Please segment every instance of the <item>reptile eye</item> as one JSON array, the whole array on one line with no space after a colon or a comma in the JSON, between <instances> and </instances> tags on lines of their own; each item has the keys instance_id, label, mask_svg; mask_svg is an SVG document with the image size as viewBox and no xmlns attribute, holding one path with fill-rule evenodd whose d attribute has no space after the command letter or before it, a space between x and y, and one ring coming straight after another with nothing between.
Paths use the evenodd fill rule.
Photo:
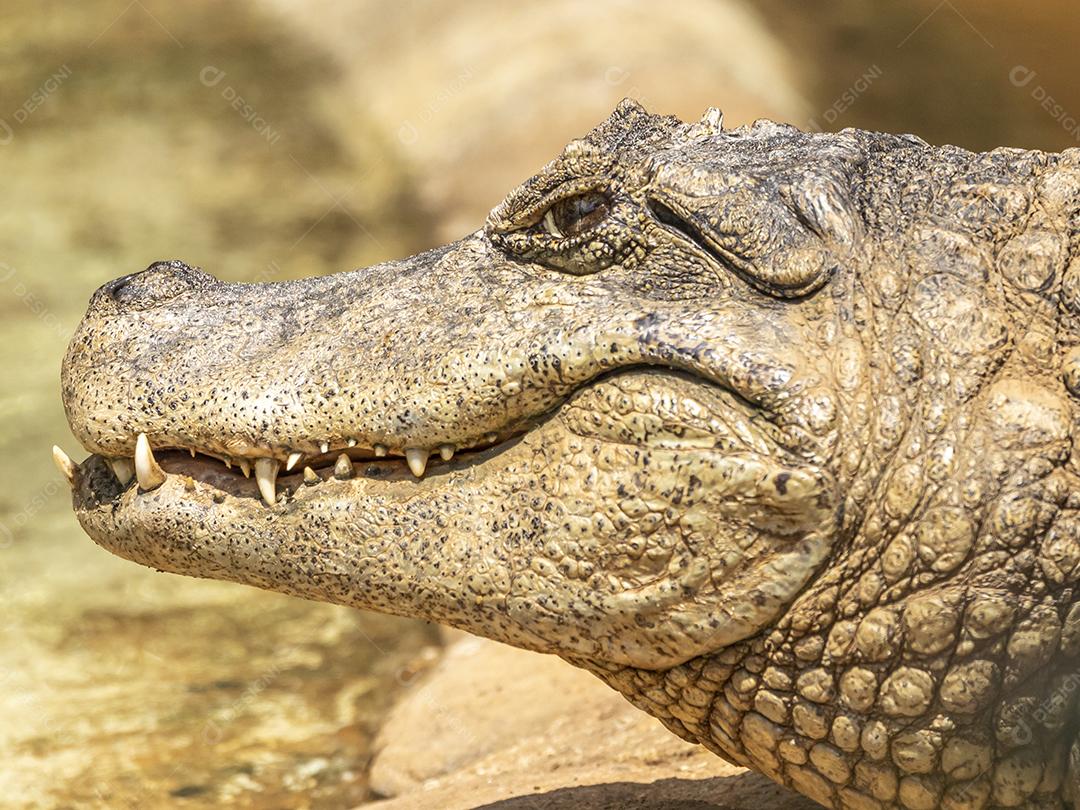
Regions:
<instances>
[{"instance_id":1,"label":"reptile eye","mask_svg":"<svg viewBox=\"0 0 1080 810\"><path fill-rule=\"evenodd\" d=\"M610 211L610 199L600 192L589 192L562 199L554 204L544 213L543 224L548 233L557 238L575 237L593 228L606 218Z\"/></svg>"}]
</instances>

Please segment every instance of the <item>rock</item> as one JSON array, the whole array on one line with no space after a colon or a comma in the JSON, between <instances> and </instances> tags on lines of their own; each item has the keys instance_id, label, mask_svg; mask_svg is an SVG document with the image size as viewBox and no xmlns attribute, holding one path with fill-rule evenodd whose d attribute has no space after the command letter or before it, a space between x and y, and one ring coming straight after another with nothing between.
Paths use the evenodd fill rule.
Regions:
<instances>
[{"instance_id":1,"label":"rock","mask_svg":"<svg viewBox=\"0 0 1080 810\"><path fill-rule=\"evenodd\" d=\"M379 735L370 778L373 790L396 798L364 805L367 810L403 810L416 807L475 808L497 803L501 810L572 808L762 808L774 810L810 810L817 806L774 785L766 778L727 763L705 749L680 740L592 676L556 658L523 651L471 637L450 646L443 660L393 709Z\"/></svg>"},{"instance_id":2,"label":"rock","mask_svg":"<svg viewBox=\"0 0 1080 810\"><path fill-rule=\"evenodd\" d=\"M585 672L577 669L555 657L526 652L462 633L431 673L390 712L375 743L376 757L371 769L372 789L383 796L395 796L417 787L425 781L459 771L490 754L505 749L522 738L543 734L554 722L592 697L599 697L602 704L617 707L626 701Z\"/></svg>"}]
</instances>

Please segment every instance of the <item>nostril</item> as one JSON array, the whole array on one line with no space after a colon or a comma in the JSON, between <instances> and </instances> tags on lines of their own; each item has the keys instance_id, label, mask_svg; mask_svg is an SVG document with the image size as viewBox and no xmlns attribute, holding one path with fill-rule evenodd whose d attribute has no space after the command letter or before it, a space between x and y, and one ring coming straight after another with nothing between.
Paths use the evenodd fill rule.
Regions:
<instances>
[{"instance_id":1,"label":"nostril","mask_svg":"<svg viewBox=\"0 0 1080 810\"><path fill-rule=\"evenodd\" d=\"M193 268L178 260L155 262L142 272L127 275L116 279L104 285L100 292L108 296L112 301L134 309L142 309L162 303L182 293L215 283L215 279L197 268Z\"/></svg>"},{"instance_id":2,"label":"nostril","mask_svg":"<svg viewBox=\"0 0 1080 810\"><path fill-rule=\"evenodd\" d=\"M136 273L121 277L109 282L103 286L103 291L115 300L119 300L117 294L128 284L140 274Z\"/></svg>"}]
</instances>

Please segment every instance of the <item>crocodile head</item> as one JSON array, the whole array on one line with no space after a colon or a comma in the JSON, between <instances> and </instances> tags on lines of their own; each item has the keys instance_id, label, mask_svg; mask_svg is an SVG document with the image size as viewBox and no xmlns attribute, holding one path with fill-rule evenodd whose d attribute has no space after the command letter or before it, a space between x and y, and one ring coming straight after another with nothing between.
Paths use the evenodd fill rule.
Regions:
<instances>
[{"instance_id":1,"label":"crocodile head","mask_svg":"<svg viewBox=\"0 0 1080 810\"><path fill-rule=\"evenodd\" d=\"M434 620L526 648L556 653L596 672L682 735L835 807L933 806L955 782L977 799L998 752L1026 748L994 739L995 709L1037 670L1052 679L1080 561L1080 526L1070 451L1080 359L1058 332L1073 330L1080 272L1067 273L1067 221L1080 193L1075 171L1034 153L977 156L904 137L858 132L813 135L769 122L725 131L715 110L689 125L627 103L506 198L479 231L449 246L363 270L293 282L231 285L179 262L163 262L98 289L63 361L63 395L70 426L92 457L78 466L65 460L78 519L95 542L124 557L165 571L230 580L319 600ZM945 748L955 736L967 754L986 765L946 771Z\"/></svg>"}]
</instances>

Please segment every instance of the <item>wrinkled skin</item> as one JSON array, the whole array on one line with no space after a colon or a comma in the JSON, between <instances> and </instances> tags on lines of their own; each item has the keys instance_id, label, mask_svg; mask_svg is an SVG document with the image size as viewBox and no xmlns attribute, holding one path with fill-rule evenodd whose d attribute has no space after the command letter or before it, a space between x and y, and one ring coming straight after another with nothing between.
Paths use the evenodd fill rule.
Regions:
<instances>
[{"instance_id":1,"label":"wrinkled skin","mask_svg":"<svg viewBox=\"0 0 1080 810\"><path fill-rule=\"evenodd\" d=\"M72 430L93 455L74 472L76 514L91 538L119 555L169 572L233 580L299 596L438 621L518 646L557 654L592 671L680 735L834 808L1079 807L1080 489L1073 439L1080 413L1080 155L1001 150L983 155L877 133L808 134L769 122L725 132L714 110L690 126L627 103L506 199L481 230L450 246L369 269L284 284L230 285L174 261L108 284L95 294L63 364L63 396ZM254 482L217 460L286 459L295 451L305 460L277 480L277 502L264 504ZM130 458L142 432L167 475L151 488L117 482L105 459ZM433 452L422 478L411 473L400 457L411 447Z\"/></svg>"}]
</instances>

